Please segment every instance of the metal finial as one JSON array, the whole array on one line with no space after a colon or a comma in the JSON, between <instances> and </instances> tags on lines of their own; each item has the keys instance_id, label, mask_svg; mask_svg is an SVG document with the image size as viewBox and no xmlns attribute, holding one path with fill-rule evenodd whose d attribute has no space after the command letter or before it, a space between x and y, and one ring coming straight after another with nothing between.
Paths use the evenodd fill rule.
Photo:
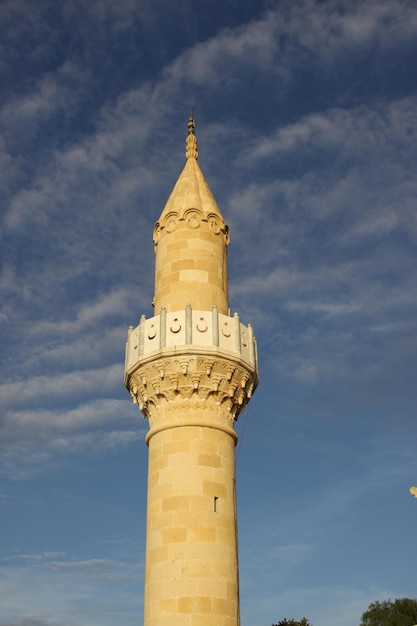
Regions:
<instances>
[{"instance_id":1,"label":"metal finial","mask_svg":"<svg viewBox=\"0 0 417 626\"><path fill-rule=\"evenodd\" d=\"M197 139L195 135L194 109L192 108L190 117L188 121L188 135L186 139L186 159L193 158L198 159Z\"/></svg>"},{"instance_id":2,"label":"metal finial","mask_svg":"<svg viewBox=\"0 0 417 626\"><path fill-rule=\"evenodd\" d=\"M190 117L188 121L188 134L195 134L195 128L194 113L194 109L192 106Z\"/></svg>"}]
</instances>

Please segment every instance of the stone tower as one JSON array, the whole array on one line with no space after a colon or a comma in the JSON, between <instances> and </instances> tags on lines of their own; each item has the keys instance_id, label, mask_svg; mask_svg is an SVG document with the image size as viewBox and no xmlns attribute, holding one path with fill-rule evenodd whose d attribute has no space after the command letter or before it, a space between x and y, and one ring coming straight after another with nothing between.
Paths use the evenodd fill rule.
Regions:
<instances>
[{"instance_id":1,"label":"stone tower","mask_svg":"<svg viewBox=\"0 0 417 626\"><path fill-rule=\"evenodd\" d=\"M239 602L235 460L236 435L234 423L258 384L256 346L252 326L242 324L236 312L231 318L228 304L227 249L229 242L228 228L197 162L198 156L194 119L190 117L186 142L186 163L154 229L154 239L156 259L154 317L147 319L143 315L138 326L129 328L126 353L125 384L150 426L145 440L149 448L144 626L239 626Z\"/></svg>"}]
</instances>

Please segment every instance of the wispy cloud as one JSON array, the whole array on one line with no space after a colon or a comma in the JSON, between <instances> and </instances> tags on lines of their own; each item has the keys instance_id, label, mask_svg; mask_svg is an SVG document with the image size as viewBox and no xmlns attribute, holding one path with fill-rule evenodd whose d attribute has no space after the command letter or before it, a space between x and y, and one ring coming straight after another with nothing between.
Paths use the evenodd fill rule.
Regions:
<instances>
[{"instance_id":1,"label":"wispy cloud","mask_svg":"<svg viewBox=\"0 0 417 626\"><path fill-rule=\"evenodd\" d=\"M132 301L138 297L126 288L116 289L108 293L102 294L96 301L92 302L81 303L79 310L72 311L73 319L61 320L56 321L52 320L40 320L31 325L29 332L32 334L46 334L44 335L65 333L70 334L77 334L91 329L93 325L103 323L106 319L125 319L131 309Z\"/></svg>"},{"instance_id":2,"label":"wispy cloud","mask_svg":"<svg viewBox=\"0 0 417 626\"><path fill-rule=\"evenodd\" d=\"M85 372L68 381L68 385L60 388L52 379L33 380L33 389L21 398L22 404L28 407L23 409L13 405L13 389L9 387L11 406L2 416L0 427L1 437L3 442L2 471L15 479L24 478L43 471L61 461L86 450L96 455L130 446L143 437L146 427L139 415L132 412L131 399L122 400L107 398L82 402L80 398L93 380L105 385L104 371L99 372ZM59 399L79 397L78 404L59 409ZM46 406L54 404L54 408L34 409L32 405L39 406L45 399L45 393L47 399ZM46 388L54 388L54 395L49 395Z\"/></svg>"},{"instance_id":3,"label":"wispy cloud","mask_svg":"<svg viewBox=\"0 0 417 626\"><path fill-rule=\"evenodd\" d=\"M78 397L82 394L90 395L97 387L101 382L105 391L113 389L120 384L122 372L122 364L118 364L95 370L89 370L73 371L66 374L61 374L57 377L39 376L34 377L22 385L21 381L15 383L3 384L0 389L4 406L8 406L12 403L16 406L36 401L39 402L43 398L48 400L72 397Z\"/></svg>"},{"instance_id":4,"label":"wispy cloud","mask_svg":"<svg viewBox=\"0 0 417 626\"><path fill-rule=\"evenodd\" d=\"M129 562L103 558L94 558L81 561L67 561L53 553L41 553L15 556L15 566L11 563L1 569L1 580L4 591L2 595L2 615L0 622L2 626L45 626L52 623L49 616L53 615L53 624L71 624L78 616L87 614L91 615L91 623L95 626L100 623L111 624L116 615L124 615L127 624L131 624L140 607L137 594L131 593L142 579L142 565L133 559ZM18 604L24 609L17 618L15 608ZM117 583L118 587L116 592L113 586ZM100 591L105 590L105 599Z\"/></svg>"},{"instance_id":5,"label":"wispy cloud","mask_svg":"<svg viewBox=\"0 0 417 626\"><path fill-rule=\"evenodd\" d=\"M82 578L116 580L124 579L135 580L142 574L143 565L140 563L129 562L129 563L106 558L93 558L86 560L64 560L65 553L57 552L45 552L38 554L21 554L7 558L8 562L15 561L38 570L61 572L77 578Z\"/></svg>"}]
</instances>

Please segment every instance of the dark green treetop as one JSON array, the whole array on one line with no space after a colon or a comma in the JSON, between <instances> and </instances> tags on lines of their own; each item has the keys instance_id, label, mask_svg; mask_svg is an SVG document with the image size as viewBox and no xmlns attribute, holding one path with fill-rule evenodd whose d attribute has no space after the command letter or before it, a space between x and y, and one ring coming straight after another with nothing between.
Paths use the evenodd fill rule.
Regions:
<instances>
[{"instance_id":1,"label":"dark green treetop","mask_svg":"<svg viewBox=\"0 0 417 626\"><path fill-rule=\"evenodd\" d=\"M291 619L287 619L286 617L276 624L272 624L272 626L312 626L306 617L303 617L299 620Z\"/></svg>"},{"instance_id":2,"label":"dark green treetop","mask_svg":"<svg viewBox=\"0 0 417 626\"><path fill-rule=\"evenodd\" d=\"M417 600L413 599L404 598L392 601L389 599L383 602L378 601L371 603L367 610L362 614L360 626L412 626L417 625Z\"/></svg>"}]
</instances>

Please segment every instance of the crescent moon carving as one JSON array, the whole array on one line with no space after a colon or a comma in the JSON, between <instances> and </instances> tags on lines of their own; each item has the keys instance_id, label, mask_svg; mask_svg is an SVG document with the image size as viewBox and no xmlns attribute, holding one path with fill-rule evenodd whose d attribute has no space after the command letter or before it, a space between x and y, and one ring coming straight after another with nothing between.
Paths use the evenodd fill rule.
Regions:
<instances>
[{"instance_id":1,"label":"crescent moon carving","mask_svg":"<svg viewBox=\"0 0 417 626\"><path fill-rule=\"evenodd\" d=\"M228 338L229 337L231 336L231 333L228 327L228 322L224 322L224 327L223 325L222 332L223 336Z\"/></svg>"},{"instance_id":2,"label":"crescent moon carving","mask_svg":"<svg viewBox=\"0 0 417 626\"><path fill-rule=\"evenodd\" d=\"M175 318L173 323L170 328L171 332L175 334L181 331L181 326L178 320L178 318Z\"/></svg>"},{"instance_id":3,"label":"crescent moon carving","mask_svg":"<svg viewBox=\"0 0 417 626\"><path fill-rule=\"evenodd\" d=\"M203 333L207 331L208 329L208 327L205 321L204 317L200 317L199 321L196 326L196 327L198 331Z\"/></svg>"}]
</instances>

